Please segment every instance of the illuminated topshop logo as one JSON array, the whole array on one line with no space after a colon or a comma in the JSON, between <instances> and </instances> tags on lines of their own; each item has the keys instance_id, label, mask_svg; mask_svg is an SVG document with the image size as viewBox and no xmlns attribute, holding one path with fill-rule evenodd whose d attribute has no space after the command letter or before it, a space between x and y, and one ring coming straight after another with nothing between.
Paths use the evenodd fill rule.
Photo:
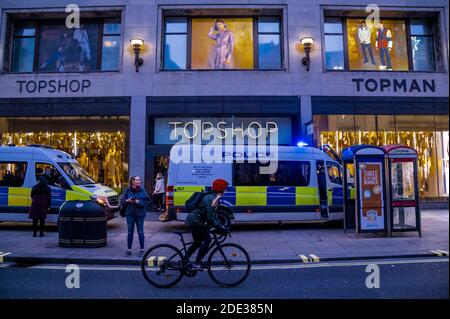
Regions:
<instances>
[{"instance_id":1,"label":"illuminated topshop logo","mask_svg":"<svg viewBox=\"0 0 450 319\"><path fill-rule=\"evenodd\" d=\"M170 153L170 160L175 163L202 163L206 164L219 163L231 163L234 161L238 163L260 163L260 174L272 174L276 172L278 168L278 125L274 122L260 123L256 121L252 122L248 125L241 124L237 125L223 121L219 122L215 125L211 122L203 122L200 120L194 120L185 123L179 122L170 122L172 129L170 135L170 140L178 141L172 147Z\"/></svg>"}]
</instances>

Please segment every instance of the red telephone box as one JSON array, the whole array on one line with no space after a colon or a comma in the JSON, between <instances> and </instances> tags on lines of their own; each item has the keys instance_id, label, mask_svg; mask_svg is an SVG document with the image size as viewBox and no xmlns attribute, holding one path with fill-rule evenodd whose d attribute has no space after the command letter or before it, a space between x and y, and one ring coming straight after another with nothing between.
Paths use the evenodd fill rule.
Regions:
<instances>
[{"instance_id":1,"label":"red telephone box","mask_svg":"<svg viewBox=\"0 0 450 319\"><path fill-rule=\"evenodd\" d=\"M394 232L417 231L421 237L421 226L419 201L418 180L418 156L416 150L410 147L403 145L388 145L383 147L386 153L388 180L387 186L388 190L389 206L388 234Z\"/></svg>"}]
</instances>

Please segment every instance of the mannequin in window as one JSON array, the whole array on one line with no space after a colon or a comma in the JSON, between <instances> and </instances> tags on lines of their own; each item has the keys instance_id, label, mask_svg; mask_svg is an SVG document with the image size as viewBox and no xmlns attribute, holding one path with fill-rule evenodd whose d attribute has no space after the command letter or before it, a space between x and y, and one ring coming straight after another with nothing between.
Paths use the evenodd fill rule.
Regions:
<instances>
[{"instance_id":1,"label":"mannequin in window","mask_svg":"<svg viewBox=\"0 0 450 319\"><path fill-rule=\"evenodd\" d=\"M375 62L372 49L371 42L371 30L369 26L368 27L365 20L363 20L358 28L357 35L363 54L364 58L364 64L368 64L368 59L366 51L368 52L371 60L372 65L375 65Z\"/></svg>"},{"instance_id":2,"label":"mannequin in window","mask_svg":"<svg viewBox=\"0 0 450 319\"><path fill-rule=\"evenodd\" d=\"M376 40L376 49L379 50L381 62L381 64L379 67L380 70L392 70L391 58L390 53L393 47L392 34L390 30L386 28L382 22L380 21L378 25L377 35Z\"/></svg>"},{"instance_id":3,"label":"mannequin in window","mask_svg":"<svg viewBox=\"0 0 450 319\"><path fill-rule=\"evenodd\" d=\"M234 33L228 30L227 26L223 20L216 20L214 24L209 31L208 37L216 41L216 43L210 55L208 63L210 68L215 69L227 69L232 68L232 63L234 43Z\"/></svg>"},{"instance_id":4,"label":"mannequin in window","mask_svg":"<svg viewBox=\"0 0 450 319\"><path fill-rule=\"evenodd\" d=\"M80 50L79 61L79 71L85 71L86 64L91 60L91 53L89 44L89 40L88 33L84 26L85 25L81 23L80 28L75 29L73 36L74 40L76 40L78 44Z\"/></svg>"}]
</instances>

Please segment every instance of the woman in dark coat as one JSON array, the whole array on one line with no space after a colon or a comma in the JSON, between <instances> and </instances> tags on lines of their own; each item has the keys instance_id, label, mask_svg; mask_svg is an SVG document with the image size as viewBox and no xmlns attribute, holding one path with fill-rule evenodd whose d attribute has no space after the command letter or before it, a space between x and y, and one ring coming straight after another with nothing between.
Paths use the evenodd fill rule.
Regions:
<instances>
[{"instance_id":1,"label":"woman in dark coat","mask_svg":"<svg viewBox=\"0 0 450 319\"><path fill-rule=\"evenodd\" d=\"M45 221L47 214L51 207L51 189L47 184L45 179L41 176L38 183L32 188L31 193L32 203L29 212L29 218L33 220L33 237L36 237L38 228L38 221L39 223L40 237L44 236Z\"/></svg>"}]
</instances>

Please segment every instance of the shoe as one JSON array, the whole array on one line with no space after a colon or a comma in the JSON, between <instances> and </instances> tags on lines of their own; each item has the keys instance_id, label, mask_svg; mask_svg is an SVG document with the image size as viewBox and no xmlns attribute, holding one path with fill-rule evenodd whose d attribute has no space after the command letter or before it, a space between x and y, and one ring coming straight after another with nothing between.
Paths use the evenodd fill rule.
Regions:
<instances>
[{"instance_id":1,"label":"shoe","mask_svg":"<svg viewBox=\"0 0 450 319\"><path fill-rule=\"evenodd\" d=\"M129 250L127 250L125 254L125 257L127 257L131 256L131 251Z\"/></svg>"},{"instance_id":2,"label":"shoe","mask_svg":"<svg viewBox=\"0 0 450 319\"><path fill-rule=\"evenodd\" d=\"M33 233L33 237L37 237L37 234L35 233Z\"/></svg>"},{"instance_id":3,"label":"shoe","mask_svg":"<svg viewBox=\"0 0 450 319\"><path fill-rule=\"evenodd\" d=\"M382 65L380 65L379 68L381 70L383 70L387 68L386 66Z\"/></svg>"},{"instance_id":4,"label":"shoe","mask_svg":"<svg viewBox=\"0 0 450 319\"><path fill-rule=\"evenodd\" d=\"M44 237L45 235L46 234L42 233L38 236L40 237Z\"/></svg>"},{"instance_id":5,"label":"shoe","mask_svg":"<svg viewBox=\"0 0 450 319\"><path fill-rule=\"evenodd\" d=\"M145 253L145 251L144 250L140 250L139 255L137 256L142 257L143 257Z\"/></svg>"}]
</instances>

